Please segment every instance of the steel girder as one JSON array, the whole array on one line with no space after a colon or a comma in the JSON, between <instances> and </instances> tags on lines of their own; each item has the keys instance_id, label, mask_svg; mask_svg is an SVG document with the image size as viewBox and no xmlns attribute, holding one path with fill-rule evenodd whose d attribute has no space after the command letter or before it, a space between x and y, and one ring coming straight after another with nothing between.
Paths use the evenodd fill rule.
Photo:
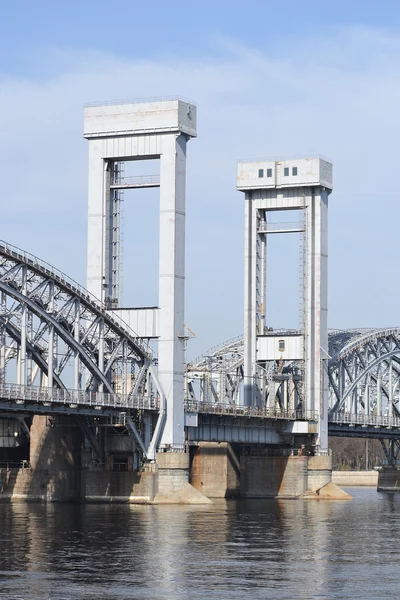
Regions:
<instances>
[{"instance_id":1,"label":"steel girder","mask_svg":"<svg viewBox=\"0 0 400 600\"><path fill-rule=\"evenodd\" d=\"M329 360L328 366L330 385L330 409L331 415L348 414L398 418L400 414L399 400L400 396L400 328L368 330L352 339Z\"/></svg>"},{"instance_id":2,"label":"steel girder","mask_svg":"<svg viewBox=\"0 0 400 600\"><path fill-rule=\"evenodd\" d=\"M383 417L382 426L387 426L390 418L397 421L400 416L400 328L389 329L367 329L333 330L329 331L329 350L331 357L328 363L330 390L330 418L338 424L338 419L342 413L347 415L345 424L348 425L349 415L354 414L354 422L365 421L364 416L374 418ZM186 398L188 402L195 401L209 404L214 402L225 405L239 403L240 389L243 383L243 337L238 337L214 348L186 365L187 391ZM282 383L290 379L290 369L283 369L280 374L278 364L272 363L266 375L275 394L275 406L281 402L282 408L286 408L282 394L284 390ZM293 385L298 384L292 373Z\"/></svg>"},{"instance_id":3,"label":"steel girder","mask_svg":"<svg viewBox=\"0 0 400 600\"><path fill-rule=\"evenodd\" d=\"M0 384L15 384L24 388L35 386L42 388L74 390L78 392L108 393L125 398L156 397L160 407L159 422L150 444L150 458L154 458L162 423L165 416L165 399L152 364L153 359L150 347L113 313L106 310L104 306L86 290L59 271L26 252L0 241ZM143 440L137 439L139 445L146 456ZM133 409L132 416L138 412Z\"/></svg>"},{"instance_id":4,"label":"steel girder","mask_svg":"<svg viewBox=\"0 0 400 600\"><path fill-rule=\"evenodd\" d=\"M211 349L203 355L187 364L185 369L186 379L186 402L202 402L209 405L213 403L224 405L233 405L242 404L244 375L243 364L243 337L239 336ZM302 366L294 361L290 364L280 365L275 361L271 361L260 367L264 378L264 386L267 392L262 405L272 410L297 410L302 408L301 399L302 395L300 370ZM285 330L276 332L284 335L289 332Z\"/></svg>"},{"instance_id":5,"label":"steel girder","mask_svg":"<svg viewBox=\"0 0 400 600\"><path fill-rule=\"evenodd\" d=\"M47 364L47 377L49 387L63 383L64 387L114 392L129 393L129 378L133 382L140 367L150 364L152 357L148 346L114 315L107 312L101 304L85 290L66 276L35 257L0 241L0 286L1 308L0 335L3 356L9 346L6 338L12 337L16 340L16 333L20 332L15 351L10 353L8 357L0 356L0 374L4 383L6 363L16 359L14 371L16 382L22 385L32 384L32 360L44 371L43 359Z\"/></svg>"}]
</instances>

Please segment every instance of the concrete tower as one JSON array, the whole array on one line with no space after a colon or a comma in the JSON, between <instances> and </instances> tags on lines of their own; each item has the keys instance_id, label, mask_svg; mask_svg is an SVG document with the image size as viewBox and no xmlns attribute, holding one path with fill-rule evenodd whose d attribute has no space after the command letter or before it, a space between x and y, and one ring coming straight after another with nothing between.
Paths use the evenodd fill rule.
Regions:
<instances>
[{"instance_id":1,"label":"concrete tower","mask_svg":"<svg viewBox=\"0 0 400 600\"><path fill-rule=\"evenodd\" d=\"M245 293L244 350L245 402L249 405L265 402L267 385L263 366L270 361L298 361L304 365L304 375L302 409L318 413L318 450L324 453L327 449L328 421L328 391L327 368L328 349L327 296L327 278L328 256L327 250L328 212L328 197L332 190L332 165L319 157L295 160L243 162L238 163L237 186L238 190L245 192ZM303 297L303 318L302 329L299 334L287 336L275 334L268 329L268 308L266 304L266 280L267 238L269 234L296 232L303 233L303 284L300 293ZM271 211L294 210L303 212L303 219L296 223L269 223L269 216Z\"/></svg>"},{"instance_id":2,"label":"concrete tower","mask_svg":"<svg viewBox=\"0 0 400 600\"><path fill-rule=\"evenodd\" d=\"M192 137L196 137L196 107L185 101L176 99L150 102L125 103L108 105L90 105L85 108L84 136L89 142L89 191L87 289L102 301L107 309L116 311L140 337L158 339L158 376L167 401L167 412L160 446L167 449L180 450L184 448L184 305L185 283L185 199L186 177L186 143ZM121 309L119 292L120 260L119 240L120 232L120 189L160 187L159 307ZM160 177L145 177L124 179L121 174L121 162L160 158ZM132 272L126 271L125 276L135 278L132 259Z\"/></svg>"}]
</instances>

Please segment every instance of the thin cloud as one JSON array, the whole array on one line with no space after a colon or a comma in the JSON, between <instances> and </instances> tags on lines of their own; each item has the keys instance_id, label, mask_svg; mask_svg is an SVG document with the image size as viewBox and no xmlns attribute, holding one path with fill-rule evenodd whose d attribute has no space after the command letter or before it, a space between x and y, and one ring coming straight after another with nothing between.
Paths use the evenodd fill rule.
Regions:
<instances>
[{"instance_id":1,"label":"thin cloud","mask_svg":"<svg viewBox=\"0 0 400 600\"><path fill-rule=\"evenodd\" d=\"M0 157L3 175L2 237L33 252L84 282L85 275L87 147L82 137L84 101L105 100L178 94L196 99L199 109L198 139L191 141L188 148L187 293L187 321L200 337L192 346L191 355L242 331L243 271L243 197L235 191L236 160L241 157L322 154L334 160L335 188L331 198L330 223L330 324L336 327L384 325L397 322L397 290L392 283L398 260L397 225L400 216L397 190L400 82L398 67L400 56L400 38L375 29L358 28L341 30L324 37L288 41L280 56L268 55L232 41L223 40L224 58L183 59L170 57L163 61L133 61L90 50L86 52L49 49L40 77L29 79L2 77L0 101ZM296 299L282 272L279 298L270 301L271 325L291 325ZM135 278L157 294L146 273L146 262L125 256L125 288L135 288ZM279 251L271 267L277 278L280 270ZM294 277L297 264L288 273Z\"/></svg>"}]
</instances>

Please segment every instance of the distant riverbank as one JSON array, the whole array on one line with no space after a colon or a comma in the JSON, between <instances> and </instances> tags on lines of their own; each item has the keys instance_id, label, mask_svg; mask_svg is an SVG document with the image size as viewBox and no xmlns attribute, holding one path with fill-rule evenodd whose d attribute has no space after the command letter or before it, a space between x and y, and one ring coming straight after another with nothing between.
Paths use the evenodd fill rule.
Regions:
<instances>
[{"instance_id":1,"label":"distant riverbank","mask_svg":"<svg viewBox=\"0 0 400 600\"><path fill-rule=\"evenodd\" d=\"M369 471L332 471L332 482L340 486L372 486L377 487L378 477L378 471L373 470Z\"/></svg>"}]
</instances>

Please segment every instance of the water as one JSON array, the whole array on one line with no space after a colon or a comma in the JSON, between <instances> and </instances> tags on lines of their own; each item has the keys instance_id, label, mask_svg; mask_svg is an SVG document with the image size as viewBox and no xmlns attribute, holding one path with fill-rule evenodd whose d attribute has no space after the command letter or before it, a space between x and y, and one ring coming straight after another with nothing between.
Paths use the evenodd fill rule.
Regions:
<instances>
[{"instance_id":1,"label":"water","mask_svg":"<svg viewBox=\"0 0 400 600\"><path fill-rule=\"evenodd\" d=\"M353 502L252 500L246 501L217 501L213 506L151 506L54 504L47 506L35 504L0 504L0 598L10 600L94 600L161 599L165 600L306 599L365 599L397 598L400 567L400 494L379 494L373 489L352 488Z\"/></svg>"}]
</instances>

